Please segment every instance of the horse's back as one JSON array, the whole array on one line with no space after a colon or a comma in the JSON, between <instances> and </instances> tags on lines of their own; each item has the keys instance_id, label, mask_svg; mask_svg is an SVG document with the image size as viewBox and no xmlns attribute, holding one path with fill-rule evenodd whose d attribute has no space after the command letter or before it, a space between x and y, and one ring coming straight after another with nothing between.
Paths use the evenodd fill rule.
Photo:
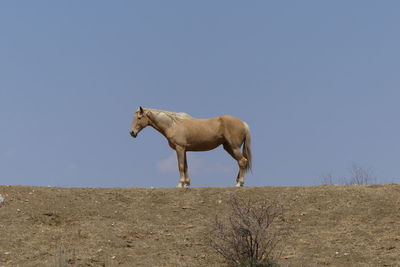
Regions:
<instances>
[{"instance_id":1,"label":"horse's back","mask_svg":"<svg viewBox=\"0 0 400 267\"><path fill-rule=\"evenodd\" d=\"M237 131L241 132L245 129L247 124L238 118L228 115L225 115L217 117L204 119L198 119L194 118L184 121L184 125L196 131L203 131L208 130L214 132L218 132L222 134L226 132Z\"/></svg>"},{"instance_id":2,"label":"horse's back","mask_svg":"<svg viewBox=\"0 0 400 267\"><path fill-rule=\"evenodd\" d=\"M210 150L224 143L228 143L234 145L241 145L246 134L246 124L238 118L227 115L212 118L202 119L193 118L177 122L171 138L175 140L176 143L181 144L188 147L189 150L196 151Z\"/></svg>"},{"instance_id":3,"label":"horse's back","mask_svg":"<svg viewBox=\"0 0 400 267\"><path fill-rule=\"evenodd\" d=\"M223 143L223 137L220 131L220 123L218 118L202 119L191 118L177 122L174 128L170 137L176 143L180 145L185 147L189 151L204 151L213 149Z\"/></svg>"},{"instance_id":4,"label":"horse's back","mask_svg":"<svg viewBox=\"0 0 400 267\"><path fill-rule=\"evenodd\" d=\"M228 115L225 115L218 117L221 123L226 129L226 130L243 131L247 126L247 124L245 122L238 118L233 116Z\"/></svg>"}]
</instances>

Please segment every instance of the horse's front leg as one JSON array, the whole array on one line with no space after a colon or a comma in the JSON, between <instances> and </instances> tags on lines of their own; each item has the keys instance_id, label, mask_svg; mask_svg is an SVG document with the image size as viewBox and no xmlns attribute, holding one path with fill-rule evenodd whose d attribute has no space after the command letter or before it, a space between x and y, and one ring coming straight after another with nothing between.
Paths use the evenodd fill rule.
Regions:
<instances>
[{"instance_id":1,"label":"horse's front leg","mask_svg":"<svg viewBox=\"0 0 400 267\"><path fill-rule=\"evenodd\" d=\"M186 151L185 153L185 186L190 186L190 178L188 174L188 169L187 158Z\"/></svg>"},{"instance_id":2,"label":"horse's front leg","mask_svg":"<svg viewBox=\"0 0 400 267\"><path fill-rule=\"evenodd\" d=\"M186 153L184 148L180 146L176 146L175 149L177 153L178 165L180 175L179 182L177 186L178 188L186 187L185 180L185 155Z\"/></svg>"}]
</instances>

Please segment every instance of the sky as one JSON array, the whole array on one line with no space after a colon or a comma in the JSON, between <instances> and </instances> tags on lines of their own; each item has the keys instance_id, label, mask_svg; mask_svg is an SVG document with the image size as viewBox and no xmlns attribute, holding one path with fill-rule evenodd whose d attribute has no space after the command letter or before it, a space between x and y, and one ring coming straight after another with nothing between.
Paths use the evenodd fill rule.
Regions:
<instances>
[{"instance_id":1,"label":"sky","mask_svg":"<svg viewBox=\"0 0 400 267\"><path fill-rule=\"evenodd\" d=\"M135 140L129 134L133 114L139 106L187 113L200 119L224 115L236 116L249 124L252 136L253 171L244 178L247 186L274 186L319 185L324 174L329 173L339 180L347 176L353 163L372 170L379 183L400 183L400 122L400 49L400 2L396 1L102 1L39 1L1 1L0 7L0 184L75 187L175 187L179 177L175 152L169 148L166 139L150 127L144 129ZM234 186L238 169L237 163L220 147L212 151L187 153L192 187Z\"/></svg>"}]
</instances>

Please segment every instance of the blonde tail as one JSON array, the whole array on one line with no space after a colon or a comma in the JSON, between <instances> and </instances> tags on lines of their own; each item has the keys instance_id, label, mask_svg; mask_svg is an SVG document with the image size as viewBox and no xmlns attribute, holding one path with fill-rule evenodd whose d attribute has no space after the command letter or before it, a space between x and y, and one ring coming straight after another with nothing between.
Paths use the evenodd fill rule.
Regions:
<instances>
[{"instance_id":1,"label":"blonde tail","mask_svg":"<svg viewBox=\"0 0 400 267\"><path fill-rule=\"evenodd\" d=\"M246 172L250 170L251 172L252 168L252 162L251 143L251 138L249 126L245 123L246 131L244 140L243 145L242 153L243 155L247 160L247 164L245 168L245 170Z\"/></svg>"}]
</instances>

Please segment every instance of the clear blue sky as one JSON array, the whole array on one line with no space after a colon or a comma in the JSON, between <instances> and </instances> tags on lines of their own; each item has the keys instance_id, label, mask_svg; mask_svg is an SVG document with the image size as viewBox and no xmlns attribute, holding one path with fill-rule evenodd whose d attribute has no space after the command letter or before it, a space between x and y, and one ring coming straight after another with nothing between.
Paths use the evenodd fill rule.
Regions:
<instances>
[{"instance_id":1,"label":"clear blue sky","mask_svg":"<svg viewBox=\"0 0 400 267\"><path fill-rule=\"evenodd\" d=\"M1 1L0 9L0 184L89 187L174 187L178 181L178 172L174 155L163 136L150 128L143 130L137 139L132 139L129 134L132 116L138 106L186 112L196 117L203 118L227 114L239 117L251 125L254 172L246 176L246 184L254 186L275 185L318 185L322 173L331 172L338 177L345 176L350 165L354 162L373 169L380 182L400 182L400 74L400 2L396 1ZM233 186L238 166L221 147L211 152L189 153L189 168L193 186Z\"/></svg>"}]
</instances>

